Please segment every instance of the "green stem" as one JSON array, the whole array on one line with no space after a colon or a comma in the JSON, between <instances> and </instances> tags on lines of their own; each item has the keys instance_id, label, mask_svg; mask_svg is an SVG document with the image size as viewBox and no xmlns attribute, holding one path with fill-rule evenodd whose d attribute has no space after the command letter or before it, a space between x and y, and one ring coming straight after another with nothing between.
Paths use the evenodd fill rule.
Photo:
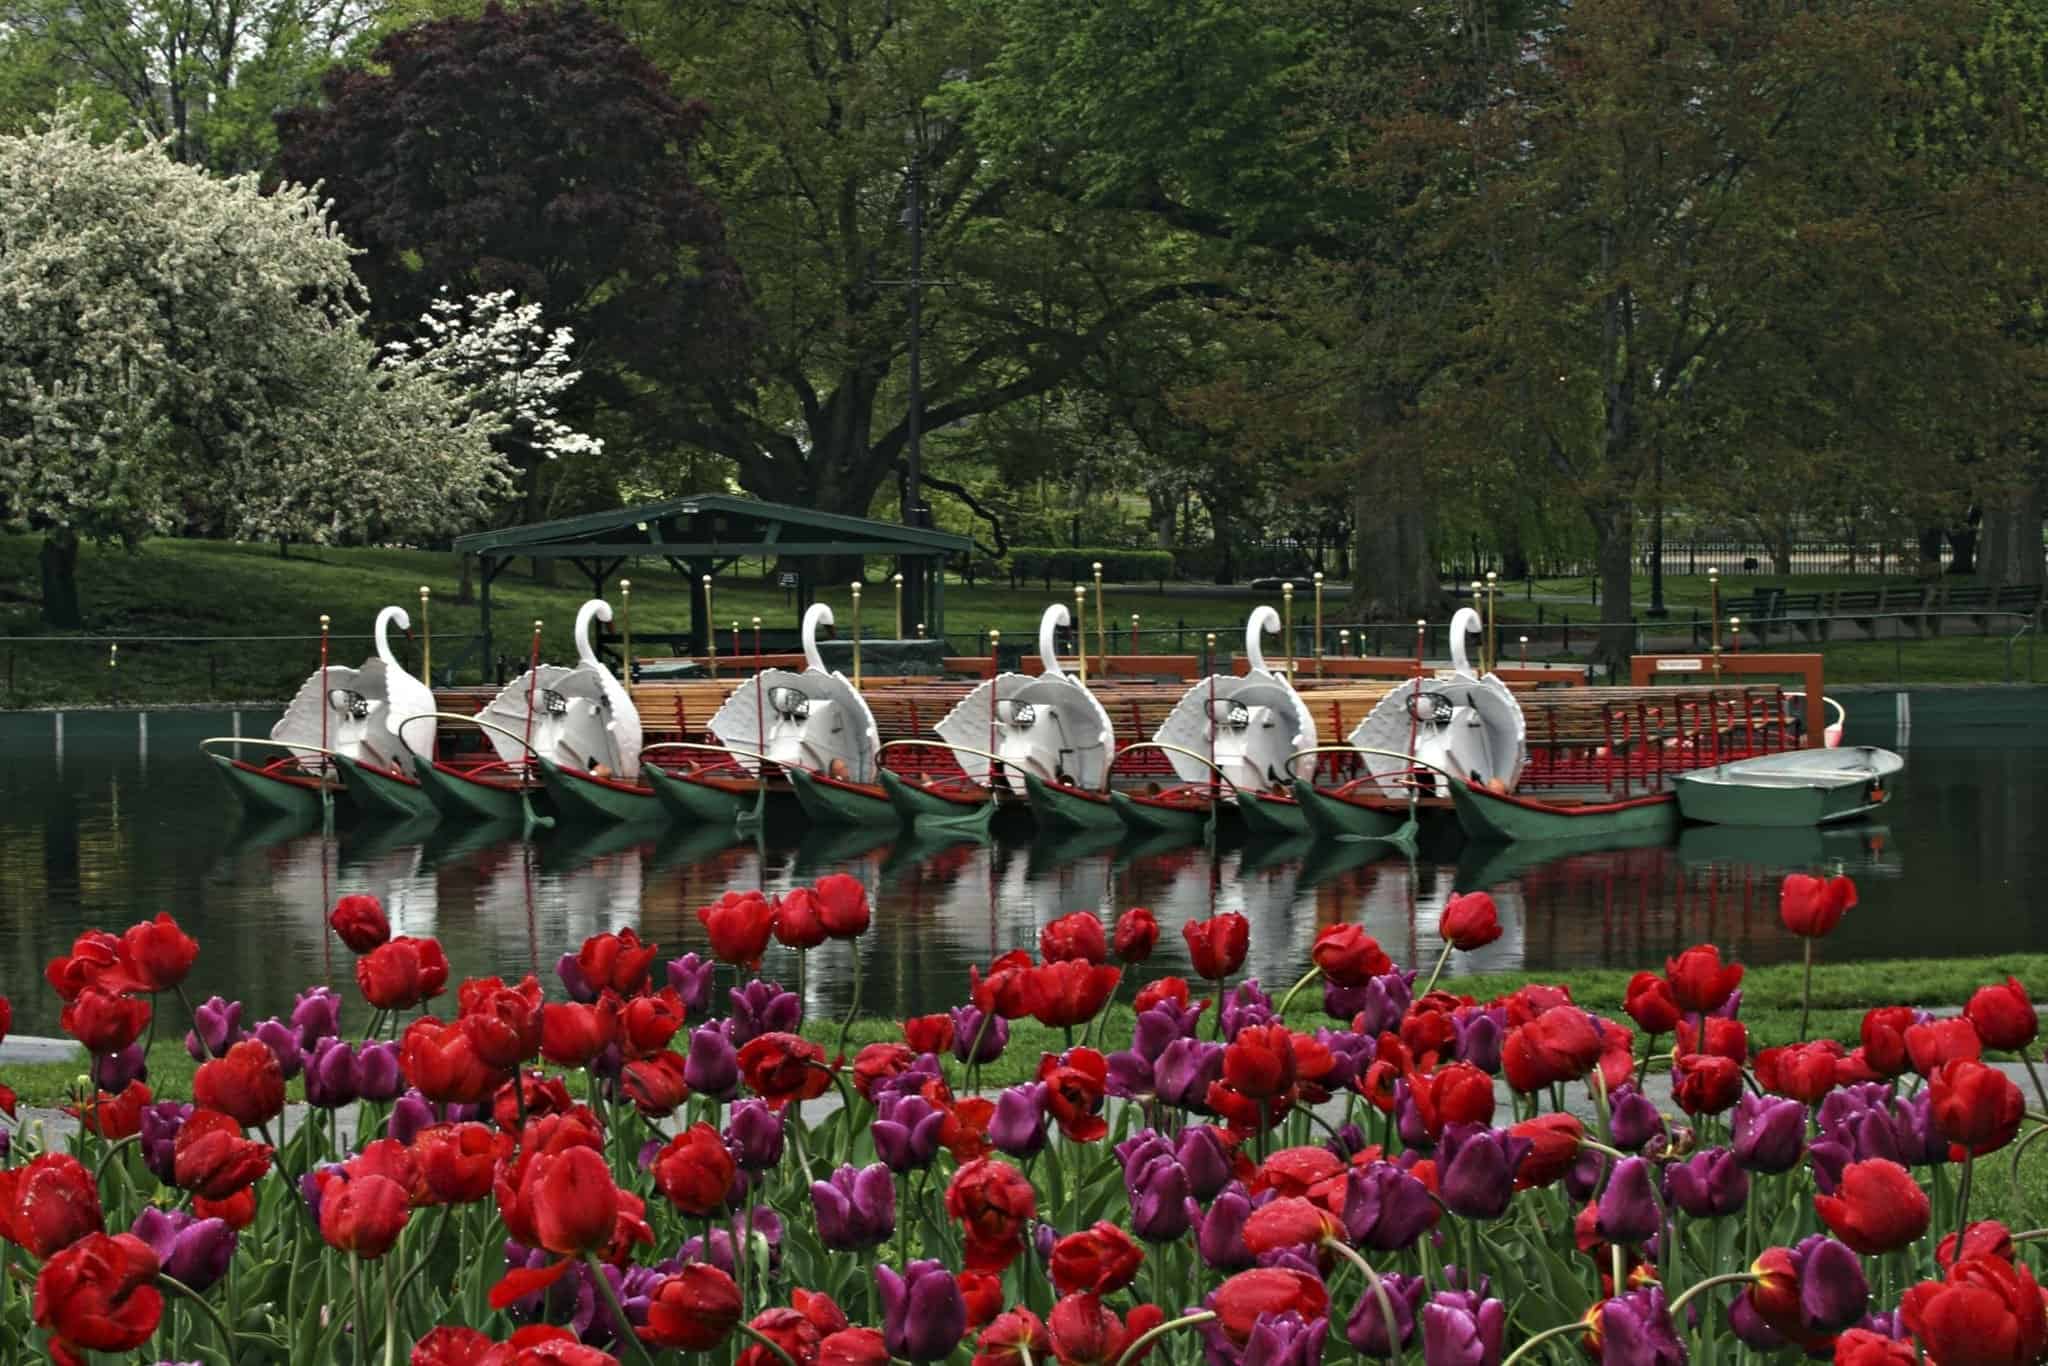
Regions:
<instances>
[{"instance_id":1,"label":"green stem","mask_svg":"<svg viewBox=\"0 0 2048 1366\"><path fill-rule=\"evenodd\" d=\"M593 1252L585 1252L585 1260L591 1271L601 1294L612 1314L620 1337L632 1341L637 1358L646 1366L653 1366L646 1349L627 1316L608 1277L604 1273L603 1264ZM705 1246L708 1255L710 1242L707 1234Z\"/></svg>"},{"instance_id":2,"label":"green stem","mask_svg":"<svg viewBox=\"0 0 2048 1366\"><path fill-rule=\"evenodd\" d=\"M1427 996L1434 987L1454 945L1447 941L1442 945L1437 959L1430 975L1422 991L1418 993L1418 997Z\"/></svg>"},{"instance_id":3,"label":"green stem","mask_svg":"<svg viewBox=\"0 0 2048 1366\"><path fill-rule=\"evenodd\" d=\"M1584 1320L1575 1320L1545 1330L1533 1336L1517 1348L1504 1359L1500 1366L1511 1366L1538 1345L1558 1336L1577 1331L1583 1331L1586 1325Z\"/></svg>"},{"instance_id":4,"label":"green stem","mask_svg":"<svg viewBox=\"0 0 2048 1366\"><path fill-rule=\"evenodd\" d=\"M359 1363L367 1361L367 1340L365 1330L365 1305L362 1288L361 1257L352 1253L349 1258L349 1272L354 1302L354 1313L352 1324L355 1340L354 1360Z\"/></svg>"},{"instance_id":5,"label":"green stem","mask_svg":"<svg viewBox=\"0 0 2048 1366\"><path fill-rule=\"evenodd\" d=\"M210 1060L213 1056L210 1047L200 1029L195 1010L180 982L173 987L180 1001L184 1006L191 1021L193 1035L206 1059Z\"/></svg>"},{"instance_id":6,"label":"green stem","mask_svg":"<svg viewBox=\"0 0 2048 1366\"><path fill-rule=\"evenodd\" d=\"M1971 1192L1975 1157L1966 1148L1963 1163L1963 1172L1960 1180L1957 1205L1956 1244L1955 1254L1959 1260L1962 1256L1963 1237L1969 1225L1968 1209Z\"/></svg>"},{"instance_id":7,"label":"green stem","mask_svg":"<svg viewBox=\"0 0 2048 1366\"><path fill-rule=\"evenodd\" d=\"M859 1011L862 991L862 966L863 962L858 939L848 941L853 960L852 980L853 984L852 997L847 1014L841 1024L835 1056L843 1058L852 1023Z\"/></svg>"},{"instance_id":8,"label":"green stem","mask_svg":"<svg viewBox=\"0 0 2048 1366\"><path fill-rule=\"evenodd\" d=\"M1294 983L1280 999L1275 1011L1275 1018L1281 1022L1285 1021L1287 1009L1297 993L1322 975L1320 965L1311 967L1298 981Z\"/></svg>"},{"instance_id":9,"label":"green stem","mask_svg":"<svg viewBox=\"0 0 2048 1366\"><path fill-rule=\"evenodd\" d=\"M2043 1081L2026 1049L2022 1047L2017 1053L2026 1069L2044 1109L2048 1109L2048 1088L2044 1088Z\"/></svg>"},{"instance_id":10,"label":"green stem","mask_svg":"<svg viewBox=\"0 0 2048 1366\"><path fill-rule=\"evenodd\" d=\"M384 1334L384 1366L396 1366L397 1336L397 1326L396 1322L398 1298L397 1293L386 1293ZM391 1271L388 1265L385 1272L387 1292L393 1291L390 1282Z\"/></svg>"},{"instance_id":11,"label":"green stem","mask_svg":"<svg viewBox=\"0 0 2048 1366\"><path fill-rule=\"evenodd\" d=\"M109 1145L95 1168L94 1183L96 1188L104 1190L104 1178L108 1165L116 1155L124 1149L139 1142L139 1134L128 1136ZM97 1101L93 1102L95 1114L97 1110Z\"/></svg>"},{"instance_id":12,"label":"green stem","mask_svg":"<svg viewBox=\"0 0 2048 1366\"><path fill-rule=\"evenodd\" d=\"M1123 1366L1143 1355L1153 1342L1171 1332L1184 1327L1196 1326L1215 1320L1218 1316L1212 1311L1198 1311L1165 1322L1141 1335L1117 1358L1113 1366Z\"/></svg>"},{"instance_id":13,"label":"green stem","mask_svg":"<svg viewBox=\"0 0 2048 1366\"><path fill-rule=\"evenodd\" d=\"M1382 1315L1391 1355L1392 1366L1401 1366L1402 1358L1400 1329L1391 1301L1382 1280L1362 1255L1348 1245L1333 1237L1323 1239L1323 1246L1333 1250L1353 1263L1365 1276ZM1468 1285L1474 1284L1468 1267Z\"/></svg>"},{"instance_id":14,"label":"green stem","mask_svg":"<svg viewBox=\"0 0 2048 1366\"><path fill-rule=\"evenodd\" d=\"M1803 1043L1808 1039L1808 1032L1813 962L1814 939L1810 937L1803 937L1804 959L1799 1036L1799 1041Z\"/></svg>"},{"instance_id":15,"label":"green stem","mask_svg":"<svg viewBox=\"0 0 2048 1366\"><path fill-rule=\"evenodd\" d=\"M769 1349L786 1366L796 1366L795 1362L783 1347L754 1328L749 1323L742 1321L735 1325L737 1331Z\"/></svg>"},{"instance_id":16,"label":"green stem","mask_svg":"<svg viewBox=\"0 0 2048 1366\"><path fill-rule=\"evenodd\" d=\"M211 1320L224 1348L228 1360L233 1361L237 1355L237 1342L235 1333L211 1303L194 1289L175 1279L159 1272L157 1278L160 1285L188 1299L199 1306Z\"/></svg>"},{"instance_id":17,"label":"green stem","mask_svg":"<svg viewBox=\"0 0 2048 1366\"><path fill-rule=\"evenodd\" d=\"M1720 1285L1738 1283L1754 1283L1759 1279L1753 1272L1739 1272L1712 1276L1695 1283L1671 1301L1668 1312L1674 1323L1678 1323L1678 1317L1685 1304L1701 1292Z\"/></svg>"}]
</instances>

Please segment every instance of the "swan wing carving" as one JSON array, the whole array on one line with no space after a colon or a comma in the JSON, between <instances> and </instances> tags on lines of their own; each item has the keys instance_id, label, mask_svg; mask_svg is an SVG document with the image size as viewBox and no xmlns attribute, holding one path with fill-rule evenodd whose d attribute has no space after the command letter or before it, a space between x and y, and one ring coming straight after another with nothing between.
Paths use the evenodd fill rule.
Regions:
<instances>
[{"instance_id":1,"label":"swan wing carving","mask_svg":"<svg viewBox=\"0 0 2048 1366\"><path fill-rule=\"evenodd\" d=\"M932 729L949 744L980 750L992 750L991 738L999 738L991 717L991 707L1005 700L1013 700L1032 680L1030 676L1017 673L1003 673L978 685L948 712ZM990 762L980 755L955 751L954 758L972 781L987 784L989 777Z\"/></svg>"},{"instance_id":2,"label":"swan wing carving","mask_svg":"<svg viewBox=\"0 0 2048 1366\"><path fill-rule=\"evenodd\" d=\"M322 747L353 758L359 753L364 729L363 722L345 702L337 705L336 696L360 695L359 670L346 665L330 665L324 672L316 669L301 685L270 732L270 738L281 743ZM308 752L300 755L300 767L323 769L328 765L324 756ZM322 711L327 719L323 728Z\"/></svg>"}]
</instances>

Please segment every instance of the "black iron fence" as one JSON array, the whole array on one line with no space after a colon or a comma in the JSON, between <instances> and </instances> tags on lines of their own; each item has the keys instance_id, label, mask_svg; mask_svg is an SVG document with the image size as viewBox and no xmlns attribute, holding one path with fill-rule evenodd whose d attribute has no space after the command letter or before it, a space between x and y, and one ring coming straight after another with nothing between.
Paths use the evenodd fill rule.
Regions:
<instances>
[{"instance_id":1,"label":"black iron fence","mask_svg":"<svg viewBox=\"0 0 2048 1366\"><path fill-rule=\"evenodd\" d=\"M0 636L0 707L71 706L125 706L205 702L278 701L289 698L319 664L320 637L316 634L267 636ZM478 677L484 636L459 634L433 638L431 668L436 684ZM374 637L368 634L329 635L330 663L354 667L371 652ZM394 641L394 657L415 674L424 671L419 642Z\"/></svg>"}]
</instances>

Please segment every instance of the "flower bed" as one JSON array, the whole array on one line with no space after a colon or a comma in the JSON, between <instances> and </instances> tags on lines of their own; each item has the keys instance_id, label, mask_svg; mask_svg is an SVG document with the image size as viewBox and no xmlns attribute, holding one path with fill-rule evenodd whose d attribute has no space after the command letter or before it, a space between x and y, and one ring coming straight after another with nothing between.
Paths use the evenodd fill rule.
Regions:
<instances>
[{"instance_id":1,"label":"flower bed","mask_svg":"<svg viewBox=\"0 0 2048 1366\"><path fill-rule=\"evenodd\" d=\"M344 897L329 924L355 955L355 999L314 986L289 1017L245 1025L234 1002L188 1002L181 986L200 948L169 917L80 939L46 970L68 1032L95 1056L69 1148L36 1152L30 1133L0 1134L0 1361L86 1361L94 1351L209 1362L604 1363L708 1352L740 1366L874 1366L972 1359L974 1366L1130 1366L1148 1356L1210 1366L1312 1366L1329 1355L1487 1366L1542 1352L1647 1366L1754 1351L1878 1365L2024 1363L2048 1357L2048 1310L2029 1264L2035 1232L1971 1217L2048 1123L1985 1050L2028 1055L2037 1015L2017 981L1983 986L1948 1020L1904 1006L1870 1010L1857 1037L1752 1049L1740 1013L1742 967L1699 945L1629 983L1623 1024L1575 1005L1568 985L1528 986L1486 1003L1433 988L1448 956L1499 936L1497 911L1483 893L1452 900L1439 927L1447 948L1421 982L1355 925L1323 929L1305 975L1276 1001L1241 973L1250 925L1230 913L1180 926L1198 982L1161 978L1136 992L1130 1036L1106 1038L1107 1007L1162 931L1149 911L1068 915L971 976L970 999L852 1052L804 1038L800 995L753 975L771 940L801 952L867 931L868 901L858 881L838 874L776 899L736 892L699 911L713 954L664 961L631 930L595 936L556 966L557 983L452 978L438 942L393 935L375 901ZM1781 919L1812 946L1855 904L1848 880L1792 877L1781 890ZM996 1090L978 1082L1024 1018L1061 1033L1029 1082ZM197 1064L187 1098L154 1094L143 1071L149 1037L180 1025ZM1283 1023L1299 994L1320 996L1329 1024L1308 1032ZM292 1077L309 1104L287 1114Z\"/></svg>"}]
</instances>

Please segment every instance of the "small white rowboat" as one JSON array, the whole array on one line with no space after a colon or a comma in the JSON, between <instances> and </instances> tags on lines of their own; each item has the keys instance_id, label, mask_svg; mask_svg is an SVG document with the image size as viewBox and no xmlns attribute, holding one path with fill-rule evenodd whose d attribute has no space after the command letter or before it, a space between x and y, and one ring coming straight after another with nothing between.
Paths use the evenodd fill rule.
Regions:
<instances>
[{"instance_id":1,"label":"small white rowboat","mask_svg":"<svg viewBox=\"0 0 2048 1366\"><path fill-rule=\"evenodd\" d=\"M1903 768L1904 761L1897 753L1869 746L1792 751L1740 760L1680 775L1676 781L1677 800L1685 820L1715 824L1782 827L1813 826L1850 819L1882 806L1891 796L1891 781Z\"/></svg>"}]
</instances>

